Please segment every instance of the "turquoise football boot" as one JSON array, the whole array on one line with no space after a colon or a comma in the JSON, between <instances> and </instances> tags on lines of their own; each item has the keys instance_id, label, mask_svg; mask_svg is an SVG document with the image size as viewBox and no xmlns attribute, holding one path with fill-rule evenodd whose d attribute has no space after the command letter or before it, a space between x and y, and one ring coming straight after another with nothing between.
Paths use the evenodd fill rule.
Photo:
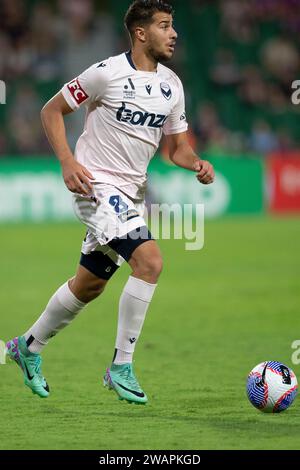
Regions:
<instances>
[{"instance_id":1,"label":"turquoise football boot","mask_svg":"<svg viewBox=\"0 0 300 470\"><path fill-rule=\"evenodd\" d=\"M41 367L42 359L40 355L29 351L24 336L14 338L6 343L6 347L7 355L13 360L17 363L22 370L24 375L24 382L32 391L32 393L36 394L43 398L49 397L49 387L45 379L42 375L41 371Z\"/></svg>"},{"instance_id":2,"label":"turquoise football boot","mask_svg":"<svg viewBox=\"0 0 300 470\"><path fill-rule=\"evenodd\" d=\"M148 400L146 395L141 388L135 376L133 371L132 364L128 363L127 364L121 365L112 364L110 368L107 369L105 374L103 383L105 387L116 392L120 400L125 400L129 403L142 404L146 404Z\"/></svg>"}]
</instances>

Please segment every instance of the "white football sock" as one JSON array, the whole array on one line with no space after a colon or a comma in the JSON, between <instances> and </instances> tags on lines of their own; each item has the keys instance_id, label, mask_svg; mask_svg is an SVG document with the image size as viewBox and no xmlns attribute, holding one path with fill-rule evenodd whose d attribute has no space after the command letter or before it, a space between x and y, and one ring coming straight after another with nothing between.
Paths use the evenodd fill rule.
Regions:
<instances>
[{"instance_id":1,"label":"white football sock","mask_svg":"<svg viewBox=\"0 0 300 470\"><path fill-rule=\"evenodd\" d=\"M69 324L83 308L86 304L78 300L71 291L68 285L68 281L64 285L59 288L51 298L48 303L45 310L36 322L24 335L29 351L35 353L39 353L48 342L48 340Z\"/></svg>"},{"instance_id":2,"label":"white football sock","mask_svg":"<svg viewBox=\"0 0 300 470\"><path fill-rule=\"evenodd\" d=\"M137 278L130 276L125 286L120 299L117 335L115 349L116 347L115 354L113 361L114 364L120 364L131 363L136 343L140 335L148 308L153 296L157 284L151 284Z\"/></svg>"}]
</instances>

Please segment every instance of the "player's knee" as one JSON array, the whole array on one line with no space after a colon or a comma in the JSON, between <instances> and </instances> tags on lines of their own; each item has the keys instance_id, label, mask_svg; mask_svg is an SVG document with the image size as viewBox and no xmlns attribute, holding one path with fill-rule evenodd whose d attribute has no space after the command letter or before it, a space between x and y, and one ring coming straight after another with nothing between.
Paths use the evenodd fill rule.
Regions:
<instances>
[{"instance_id":1,"label":"player's knee","mask_svg":"<svg viewBox=\"0 0 300 470\"><path fill-rule=\"evenodd\" d=\"M154 257L145 259L139 263L138 262L137 270L139 275L144 278L150 279L153 281L151 282L156 282L160 275L162 271L163 267L163 262L161 256L158 256Z\"/></svg>"},{"instance_id":2,"label":"player's knee","mask_svg":"<svg viewBox=\"0 0 300 470\"><path fill-rule=\"evenodd\" d=\"M97 298L104 291L107 281L101 279L97 279L83 284L81 283L75 283L75 280L71 281L70 282L70 287L76 297L81 301L85 303L88 303Z\"/></svg>"},{"instance_id":3,"label":"player's knee","mask_svg":"<svg viewBox=\"0 0 300 470\"><path fill-rule=\"evenodd\" d=\"M100 295L102 294L105 288L106 283L107 282L103 280L99 280L91 282L85 287L85 291L84 294L87 300L87 302L89 302L95 299Z\"/></svg>"},{"instance_id":4,"label":"player's knee","mask_svg":"<svg viewBox=\"0 0 300 470\"><path fill-rule=\"evenodd\" d=\"M150 263L151 271L156 275L157 279L160 275L163 269L163 261L161 257L158 257L153 260L152 259Z\"/></svg>"}]
</instances>

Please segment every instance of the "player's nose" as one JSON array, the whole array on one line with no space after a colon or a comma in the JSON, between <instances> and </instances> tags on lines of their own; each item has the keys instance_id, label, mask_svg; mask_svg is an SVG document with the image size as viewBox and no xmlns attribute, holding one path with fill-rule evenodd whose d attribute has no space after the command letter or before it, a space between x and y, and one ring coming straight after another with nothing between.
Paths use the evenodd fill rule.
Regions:
<instances>
[{"instance_id":1,"label":"player's nose","mask_svg":"<svg viewBox=\"0 0 300 470\"><path fill-rule=\"evenodd\" d=\"M171 39L174 40L175 38L175 41L178 37L178 35L175 29L173 28L172 27L171 35Z\"/></svg>"}]
</instances>

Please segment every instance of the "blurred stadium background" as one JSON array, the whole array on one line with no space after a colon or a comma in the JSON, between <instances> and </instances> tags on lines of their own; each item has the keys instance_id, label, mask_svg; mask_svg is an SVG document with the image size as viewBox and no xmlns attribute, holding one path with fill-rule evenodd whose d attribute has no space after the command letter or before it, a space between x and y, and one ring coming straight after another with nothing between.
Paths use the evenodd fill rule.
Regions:
<instances>
[{"instance_id":1,"label":"blurred stadium background","mask_svg":"<svg viewBox=\"0 0 300 470\"><path fill-rule=\"evenodd\" d=\"M244 378L256 363L270 359L285 362L299 372L291 362L291 344L300 334L299 308L300 158L299 106L291 104L292 82L300 78L300 2L296 0L173 0L176 11L175 24L179 37L176 53L170 66L181 76L185 89L190 141L200 154L214 163L217 174L216 184L206 187L197 184L190 173L173 166L168 160L164 141L149 170L149 200L156 202L204 203L207 220L205 249L198 253L186 253L180 241L161 241L166 264L159 293L154 301L137 357L141 380L152 399L147 410L127 410L98 389L99 365L110 361L114 338L116 315L103 315L103 310L116 312L118 298L129 271L124 267L108 288L108 293L70 328L55 339L56 347L45 350L45 374L56 390L51 402L41 403L30 397L15 379L17 372L11 367L1 369L6 379L0 381L2 406L0 413L7 430L0 444L1 448L167 448L171 449L224 448L297 448L299 431L299 405L278 420L261 415L250 407L244 398ZM42 105L66 83L91 64L128 49L128 40L123 28L123 17L129 0L2 0L0 4L0 77L6 84L6 104L0 104L0 241L3 249L1 265L2 307L0 338L5 339L22 332L33 322L51 294L75 269L84 227L74 224L70 195L64 187L58 164L45 138L39 116ZM73 149L82 128L83 111L66 118L69 141ZM24 406L34 426L19 440ZM194 379L190 385L175 376L178 372ZM161 379L156 376L156 367L165 368ZM189 342L182 342L183 332Z\"/></svg>"},{"instance_id":2,"label":"blurred stadium background","mask_svg":"<svg viewBox=\"0 0 300 470\"><path fill-rule=\"evenodd\" d=\"M174 194L179 195L182 202L205 201L207 215L214 217L229 213L256 213L300 210L299 122L300 107L291 103L292 82L300 76L299 32L300 26L300 3L296 0L203 1L199 0L175 1L176 15L175 25L179 34L177 51L171 65L182 79L185 87L190 138L195 148L204 156L212 159L220 176L212 188L203 188L186 184L185 173L166 164L166 149L162 143L161 152L163 159L153 162L152 173L154 199L171 201ZM55 172L58 168L41 126L39 112L44 103L60 89L62 85L93 63L128 49L128 40L123 28L123 15L130 1L59 0L55 1L3 0L1 4L0 29L0 77L7 85L7 105L0 105L0 201L0 220L64 218L72 217L70 204L60 205L61 197L67 197ZM67 118L68 136L72 149L81 132L84 110ZM8 195L14 192L14 207Z\"/></svg>"}]
</instances>

